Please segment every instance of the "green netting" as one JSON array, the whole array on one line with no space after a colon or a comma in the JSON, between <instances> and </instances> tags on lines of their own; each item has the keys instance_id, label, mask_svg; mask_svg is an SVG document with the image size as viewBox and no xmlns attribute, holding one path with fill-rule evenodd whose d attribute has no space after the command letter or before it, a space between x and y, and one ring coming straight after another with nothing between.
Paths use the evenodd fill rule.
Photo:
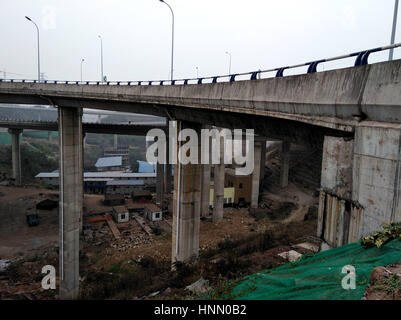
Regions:
<instances>
[{"instance_id":1,"label":"green netting","mask_svg":"<svg viewBox=\"0 0 401 320\"><path fill-rule=\"evenodd\" d=\"M322 252L306 257L302 260L258 273L246 277L233 288L229 295L235 299L258 300L326 300L330 299L337 300L353 300L362 298L366 287L369 282L371 273L374 267L397 263L401 261L401 241L396 239L380 247L366 248L362 246L360 242L354 243ZM356 275L356 289L343 290L341 283L346 274L342 273L343 267L348 265L355 267Z\"/></svg>"}]
</instances>

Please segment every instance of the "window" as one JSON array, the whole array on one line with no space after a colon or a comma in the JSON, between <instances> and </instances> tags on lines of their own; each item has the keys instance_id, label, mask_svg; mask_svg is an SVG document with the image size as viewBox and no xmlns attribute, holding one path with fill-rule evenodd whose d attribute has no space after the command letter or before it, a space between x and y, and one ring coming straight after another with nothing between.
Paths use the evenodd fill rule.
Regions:
<instances>
[{"instance_id":1,"label":"window","mask_svg":"<svg viewBox=\"0 0 401 320\"><path fill-rule=\"evenodd\" d=\"M120 219L122 220L126 219L126 215L125 214L121 214Z\"/></svg>"},{"instance_id":2,"label":"window","mask_svg":"<svg viewBox=\"0 0 401 320\"><path fill-rule=\"evenodd\" d=\"M241 182L239 185L239 189L242 189L243 188L243 184Z\"/></svg>"},{"instance_id":3,"label":"window","mask_svg":"<svg viewBox=\"0 0 401 320\"><path fill-rule=\"evenodd\" d=\"M160 214L158 211L155 215L156 220L157 219L160 218Z\"/></svg>"}]
</instances>

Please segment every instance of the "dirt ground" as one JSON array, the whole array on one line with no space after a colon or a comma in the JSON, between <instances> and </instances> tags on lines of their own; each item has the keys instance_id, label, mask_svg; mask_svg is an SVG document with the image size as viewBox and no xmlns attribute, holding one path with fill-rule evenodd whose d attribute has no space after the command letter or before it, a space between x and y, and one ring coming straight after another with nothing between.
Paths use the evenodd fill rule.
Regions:
<instances>
[{"instance_id":1,"label":"dirt ground","mask_svg":"<svg viewBox=\"0 0 401 320\"><path fill-rule=\"evenodd\" d=\"M7 291L6 297L18 297L47 299L47 293L40 289L39 283L41 278L40 269L45 264L58 265L58 209L47 211L39 210L40 224L34 227L29 227L26 222L26 212L35 212L35 203L48 198L54 200L58 199L58 192L44 189L9 187L0 186L0 259L8 259L21 262L14 271L15 280L0 275L0 280L3 290ZM139 261L144 257L151 257L156 261L171 261L171 234L172 216L166 213L162 222L146 222L151 229L160 229L159 233L148 233L133 219L126 223L116 224L121 235L121 239L115 239L106 221L87 223L88 219L102 216L111 211L111 207L102 204L103 195L86 195L84 201L85 210L84 217L84 226L90 226L81 237L80 246L80 268L82 274L104 272L129 265L133 261ZM261 198L280 209L280 203L290 202L294 204L294 208L284 220L273 221L268 218L256 219L250 213L248 208L224 208L224 220L215 224L210 218L200 220L200 253L209 252L231 237L238 239L250 239L269 230L290 234L292 241L297 237L315 235L316 221L303 221L309 207L317 205L317 200L307 192L291 184L288 188L274 194L264 193ZM284 245L261 252L249 253L244 261L249 265L248 272L256 271L263 267L269 267L282 263L283 259L276 255L291 248L285 236L283 240ZM50 298L58 297L54 293ZM246 242L238 247L246 246Z\"/></svg>"},{"instance_id":2,"label":"dirt ground","mask_svg":"<svg viewBox=\"0 0 401 320\"><path fill-rule=\"evenodd\" d=\"M371 280L369 284L366 289L363 300L401 300L401 264L384 267L385 266L376 267L372 272L371 276Z\"/></svg>"}]
</instances>

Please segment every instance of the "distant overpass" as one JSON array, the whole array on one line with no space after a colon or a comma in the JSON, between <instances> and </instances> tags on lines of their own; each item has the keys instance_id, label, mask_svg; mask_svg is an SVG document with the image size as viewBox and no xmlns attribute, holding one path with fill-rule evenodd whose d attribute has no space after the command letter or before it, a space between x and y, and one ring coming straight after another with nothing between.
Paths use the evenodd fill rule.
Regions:
<instances>
[{"instance_id":1,"label":"distant overpass","mask_svg":"<svg viewBox=\"0 0 401 320\"><path fill-rule=\"evenodd\" d=\"M148 131L154 128L166 129L166 126L162 123L158 123L155 125L131 124L113 124L91 123L82 123L83 131L84 132L90 133L107 134L130 135L145 136ZM4 120L0 120L0 127L6 128L17 129L26 129L42 131L57 131L59 130L57 122L43 121L20 121Z\"/></svg>"}]
</instances>

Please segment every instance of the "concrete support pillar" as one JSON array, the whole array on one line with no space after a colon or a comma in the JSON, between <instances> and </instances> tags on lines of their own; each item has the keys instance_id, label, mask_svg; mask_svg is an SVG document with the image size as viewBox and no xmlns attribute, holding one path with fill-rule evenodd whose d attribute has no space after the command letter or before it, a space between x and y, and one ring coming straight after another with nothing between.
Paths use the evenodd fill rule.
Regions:
<instances>
[{"instance_id":1,"label":"concrete support pillar","mask_svg":"<svg viewBox=\"0 0 401 320\"><path fill-rule=\"evenodd\" d=\"M118 136L116 133L114 136L114 148L117 149L118 147Z\"/></svg>"},{"instance_id":2,"label":"concrete support pillar","mask_svg":"<svg viewBox=\"0 0 401 320\"><path fill-rule=\"evenodd\" d=\"M211 168L210 164L206 164L202 165L201 187L201 217L205 217L209 216L210 198L210 184Z\"/></svg>"},{"instance_id":3,"label":"concrete support pillar","mask_svg":"<svg viewBox=\"0 0 401 320\"><path fill-rule=\"evenodd\" d=\"M172 244L172 263L175 263L176 261L185 262L198 257L199 247L200 202L201 164L191 164L183 165L179 163L175 166L174 177L173 217ZM180 148L181 142L177 140L177 153ZM182 128L182 124L178 121L178 133Z\"/></svg>"},{"instance_id":4,"label":"concrete support pillar","mask_svg":"<svg viewBox=\"0 0 401 320\"><path fill-rule=\"evenodd\" d=\"M170 140L167 136L166 143L166 155L167 163L165 167L165 184L164 189L166 194L170 194L172 190L172 164L169 163L168 159L170 158L169 155L169 142Z\"/></svg>"},{"instance_id":5,"label":"concrete support pillar","mask_svg":"<svg viewBox=\"0 0 401 320\"><path fill-rule=\"evenodd\" d=\"M283 188L288 186L289 176L290 155L290 142L286 141L283 141L282 146L281 158L280 175L280 187Z\"/></svg>"},{"instance_id":6,"label":"concrete support pillar","mask_svg":"<svg viewBox=\"0 0 401 320\"><path fill-rule=\"evenodd\" d=\"M254 169L252 174L251 195L251 208L258 208L259 197L260 187L260 178L261 156L261 151L262 147L261 145L261 141L255 140L254 145Z\"/></svg>"},{"instance_id":7,"label":"concrete support pillar","mask_svg":"<svg viewBox=\"0 0 401 320\"><path fill-rule=\"evenodd\" d=\"M261 157L260 176L260 191L263 191L264 179L265 174L266 158L266 140L262 140L261 143Z\"/></svg>"},{"instance_id":8,"label":"concrete support pillar","mask_svg":"<svg viewBox=\"0 0 401 320\"><path fill-rule=\"evenodd\" d=\"M21 161L20 140L20 134L22 133L22 129L11 129L11 128L7 131L11 134L12 138L12 161L13 177L15 180L15 184L17 185L21 185Z\"/></svg>"},{"instance_id":9,"label":"concrete support pillar","mask_svg":"<svg viewBox=\"0 0 401 320\"><path fill-rule=\"evenodd\" d=\"M83 183L82 178L82 145L83 141L82 136L82 110L75 108L59 107L58 111L59 131L60 167L60 193L59 216L60 240L60 274L60 299L74 299L78 298L79 290L79 237L83 205L82 200Z\"/></svg>"},{"instance_id":10,"label":"concrete support pillar","mask_svg":"<svg viewBox=\"0 0 401 320\"><path fill-rule=\"evenodd\" d=\"M156 180L156 202L161 206L163 205L164 195L164 182L165 178L164 171L164 164L160 164L158 162L156 168L157 173Z\"/></svg>"},{"instance_id":11,"label":"concrete support pillar","mask_svg":"<svg viewBox=\"0 0 401 320\"><path fill-rule=\"evenodd\" d=\"M224 210L224 186L225 174L224 153L225 147L223 138L220 138L220 164L215 164L214 169L214 185L213 190L214 188L213 197L213 222L218 222L223 220Z\"/></svg>"},{"instance_id":12,"label":"concrete support pillar","mask_svg":"<svg viewBox=\"0 0 401 320\"><path fill-rule=\"evenodd\" d=\"M213 206L213 222L218 222L223 220L224 210L224 185L225 169L225 165L223 164L216 164L214 167L214 179Z\"/></svg>"}]
</instances>

